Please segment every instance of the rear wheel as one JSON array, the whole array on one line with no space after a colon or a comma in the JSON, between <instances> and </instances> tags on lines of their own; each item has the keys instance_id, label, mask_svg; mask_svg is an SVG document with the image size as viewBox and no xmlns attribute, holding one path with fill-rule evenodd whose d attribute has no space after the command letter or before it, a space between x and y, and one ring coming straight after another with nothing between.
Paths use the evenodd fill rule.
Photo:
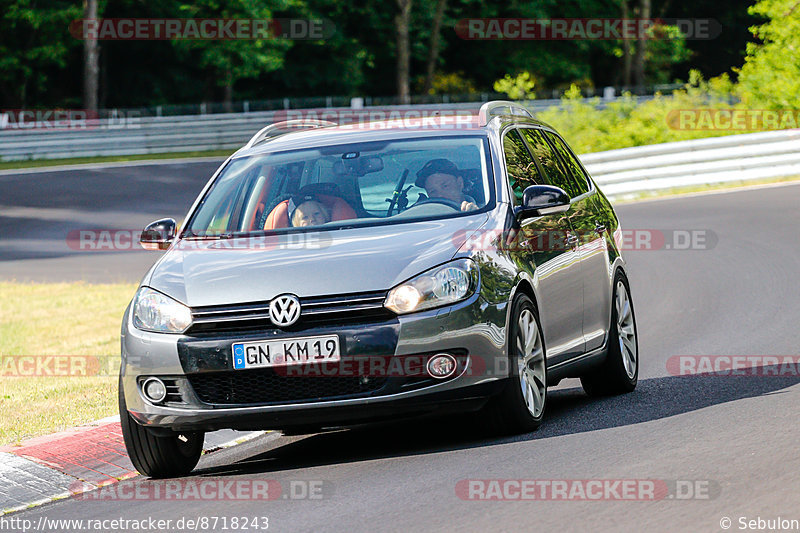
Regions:
<instances>
[{"instance_id":1,"label":"rear wheel","mask_svg":"<svg viewBox=\"0 0 800 533\"><path fill-rule=\"evenodd\" d=\"M134 467L142 474L154 478L158 478L182 476L191 472L198 462L203 448L204 432L196 432L177 433L169 436L156 436L151 431L135 422L127 410L122 385L120 379L119 396L120 419L123 437L128 454Z\"/></svg>"},{"instance_id":2,"label":"rear wheel","mask_svg":"<svg viewBox=\"0 0 800 533\"><path fill-rule=\"evenodd\" d=\"M593 396L614 395L633 391L637 385L639 361L637 333L634 309L630 293L628 281L624 274L620 271L615 275L615 285L612 306L611 329L609 333L608 353L603 365L591 373L581 377L582 386L586 393Z\"/></svg>"},{"instance_id":3,"label":"rear wheel","mask_svg":"<svg viewBox=\"0 0 800 533\"><path fill-rule=\"evenodd\" d=\"M510 379L503 392L497 397L492 399L485 409L486 422L494 432L509 434L533 431L539 427L544 416L547 397L547 376L544 344L537 311L530 298L523 294L515 298L512 309L512 320L510 324L508 346Z\"/></svg>"}]
</instances>

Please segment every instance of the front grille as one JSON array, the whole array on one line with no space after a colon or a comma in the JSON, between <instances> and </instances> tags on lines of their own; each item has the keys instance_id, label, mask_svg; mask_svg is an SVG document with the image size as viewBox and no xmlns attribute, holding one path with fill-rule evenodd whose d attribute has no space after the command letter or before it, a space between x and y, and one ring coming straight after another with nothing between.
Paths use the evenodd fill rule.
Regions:
<instances>
[{"instance_id":1,"label":"front grille","mask_svg":"<svg viewBox=\"0 0 800 533\"><path fill-rule=\"evenodd\" d=\"M187 376L190 383L199 399L208 404L225 405L264 404L324 400L348 397L367 396L380 390L386 385L387 378L338 377L316 376L291 376L279 375L272 369L253 369L247 370L193 374Z\"/></svg>"},{"instance_id":2,"label":"front grille","mask_svg":"<svg viewBox=\"0 0 800 533\"><path fill-rule=\"evenodd\" d=\"M167 393L164 403L184 403L181 393L180 388L176 379L162 379L166 387Z\"/></svg>"},{"instance_id":3,"label":"front grille","mask_svg":"<svg viewBox=\"0 0 800 533\"><path fill-rule=\"evenodd\" d=\"M300 320L290 328L298 328L314 325L356 323L363 321L384 320L395 316L383 306L386 292L375 292L307 298L300 298L301 310ZM274 327L269 318L269 301L262 301L233 305L207 306L192 308L193 323L187 332L189 334L245 330L262 330Z\"/></svg>"}]
</instances>

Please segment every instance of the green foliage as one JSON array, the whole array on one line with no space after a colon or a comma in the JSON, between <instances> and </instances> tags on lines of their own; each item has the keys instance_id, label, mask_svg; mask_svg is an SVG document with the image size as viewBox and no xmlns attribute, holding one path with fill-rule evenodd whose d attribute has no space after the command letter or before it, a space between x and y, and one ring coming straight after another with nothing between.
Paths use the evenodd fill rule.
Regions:
<instances>
[{"instance_id":1,"label":"green foliage","mask_svg":"<svg viewBox=\"0 0 800 533\"><path fill-rule=\"evenodd\" d=\"M446 73L440 72L435 72L433 77L431 89L428 93L432 95L437 94L460 94L474 94L478 92L473 82L469 79L465 77L463 73L457 72ZM417 79L415 86L418 92L422 92L422 88L424 85L424 75Z\"/></svg>"},{"instance_id":2,"label":"green foliage","mask_svg":"<svg viewBox=\"0 0 800 533\"><path fill-rule=\"evenodd\" d=\"M647 40L645 51L646 71L648 82L654 84L671 83L670 73L672 65L684 62L690 58L691 54L687 47L684 35L677 26L663 25L657 25L648 29L648 33L654 38Z\"/></svg>"},{"instance_id":3,"label":"green foliage","mask_svg":"<svg viewBox=\"0 0 800 533\"><path fill-rule=\"evenodd\" d=\"M681 129L676 120L677 112L716 109L745 109L744 103L730 104L733 86L726 75L706 82L698 72L691 71L690 82L670 95L657 94L653 99L642 102L626 92L618 101L604 103L599 97L584 102L577 86L573 85L562 99L561 106L550 108L537 114L537 118L555 127L578 153L595 152L620 148L739 133L744 131L732 129L705 129L699 130Z\"/></svg>"},{"instance_id":4,"label":"green foliage","mask_svg":"<svg viewBox=\"0 0 800 533\"><path fill-rule=\"evenodd\" d=\"M493 87L513 99L529 99L576 85L564 98L562 109L549 109L541 115L561 129L584 151L669 141L738 131L692 131L671 129L667 123L670 111L708 106L728 106L737 99L750 108L800 108L800 0L735 0L728 11L718 15L726 31L715 41L686 41L673 26L654 27L657 38L646 40L646 83L655 84L686 77L686 62L721 55L725 69L745 43L747 27L760 19L764 23L751 29L762 42L750 45L736 85L726 75L706 81L693 72L685 89L642 103L630 95L607 106L601 100L580 101L578 89L623 84L620 41L591 39L551 41L535 40L471 40L461 38L454 29L460 19L485 17L546 19L620 16L620 2L607 0L514 2L491 0L448 0L442 21L439 57L432 92L436 94L489 92ZM395 2L319 0L101 0L100 16L109 18L190 17L261 19L276 18L325 18L336 30L323 41L289 41L277 39L214 41L100 41L101 107L126 107L222 100L228 96L240 101L313 96L383 96L395 93ZM81 1L73 0L4 0L0 18L0 108L77 106L81 100L82 42L68 34L69 22L82 17ZM414 2L411 17L411 77L419 81L416 92L421 92L437 2ZM654 3L654 11L667 18L690 8L701 11L715 5L711 0L673 0L670 5ZM747 16L740 2L756 2Z\"/></svg>"},{"instance_id":5,"label":"green foliage","mask_svg":"<svg viewBox=\"0 0 800 533\"><path fill-rule=\"evenodd\" d=\"M81 43L68 34L68 24L81 16L81 8L71 2L52 2L48 8L40 7L36 0L16 0L8 5L4 5L0 17L0 95L5 105L11 107L25 107L29 102L31 96L47 91L49 67L66 68L69 50Z\"/></svg>"},{"instance_id":6,"label":"green foliage","mask_svg":"<svg viewBox=\"0 0 800 533\"><path fill-rule=\"evenodd\" d=\"M496 92L504 93L508 95L509 99L514 100L531 100L537 98L533 90L536 84L536 80L533 74L527 71L522 71L514 77L507 74L501 79L495 81L493 87Z\"/></svg>"},{"instance_id":7,"label":"green foliage","mask_svg":"<svg viewBox=\"0 0 800 533\"><path fill-rule=\"evenodd\" d=\"M245 40L236 39L217 41L195 40L177 40L172 43L177 49L185 52L202 67L211 71L218 86L232 85L240 79L255 78L264 73L277 70L282 67L285 52L291 47L292 41L276 38ZM271 18L274 10L286 9L290 4L290 0L272 0L268 2L256 0L196 0L179 6L180 15L187 18L231 18L267 20Z\"/></svg>"},{"instance_id":8,"label":"green foliage","mask_svg":"<svg viewBox=\"0 0 800 533\"><path fill-rule=\"evenodd\" d=\"M800 109L800 3L796 0L760 0L749 9L749 13L770 19L764 24L750 28L763 43L747 43L747 54L744 65L739 73L739 82L738 93L744 102L752 106L762 106L773 109L784 108Z\"/></svg>"}]
</instances>

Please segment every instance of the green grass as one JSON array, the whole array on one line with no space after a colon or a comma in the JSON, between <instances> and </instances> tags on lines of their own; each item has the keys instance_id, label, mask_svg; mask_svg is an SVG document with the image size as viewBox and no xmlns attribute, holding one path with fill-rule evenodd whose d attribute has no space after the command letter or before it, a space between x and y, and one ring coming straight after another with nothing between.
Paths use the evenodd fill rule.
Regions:
<instances>
[{"instance_id":1,"label":"green grass","mask_svg":"<svg viewBox=\"0 0 800 533\"><path fill-rule=\"evenodd\" d=\"M119 331L124 310L136 290L137 284L35 283L0 282L0 413L0 445L15 444L24 439L59 431L117 413L117 371L119 364ZM43 376L37 377L10 377L10 370L18 360L14 356L56 356L61 355L94 356L88 359L88 377ZM626 203L649 198L800 180L800 175L783 178L703 185L671 190L642 193L634 197L619 197L614 203Z\"/></svg>"},{"instance_id":2,"label":"green grass","mask_svg":"<svg viewBox=\"0 0 800 533\"><path fill-rule=\"evenodd\" d=\"M136 289L137 284L31 283L0 282L0 413L0 445L14 444L24 439L59 431L117 413L117 371L119 364L119 335L122 316ZM87 376L69 377L50 375L31 377L12 377L14 367L20 369L18 356L35 356L41 361L47 356L95 356L79 360L88 361Z\"/></svg>"},{"instance_id":3,"label":"green grass","mask_svg":"<svg viewBox=\"0 0 800 533\"><path fill-rule=\"evenodd\" d=\"M0 170L9 169L16 169L33 168L53 166L94 163L138 161L147 160L158 160L178 158L213 157L228 157L234 150L211 150L209 151L179 152L173 153L114 156L87 157L77 158L35 160L13 161L0 161Z\"/></svg>"}]
</instances>

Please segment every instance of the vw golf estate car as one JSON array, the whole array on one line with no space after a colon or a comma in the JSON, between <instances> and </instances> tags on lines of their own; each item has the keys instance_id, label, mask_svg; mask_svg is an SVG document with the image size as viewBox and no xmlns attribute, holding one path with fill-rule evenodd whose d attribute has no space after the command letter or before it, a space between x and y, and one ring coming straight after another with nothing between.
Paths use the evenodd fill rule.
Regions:
<instances>
[{"instance_id":1,"label":"vw golf estate car","mask_svg":"<svg viewBox=\"0 0 800 533\"><path fill-rule=\"evenodd\" d=\"M357 126L310 120L289 121L266 127L224 163L205 186L179 228L173 219L156 220L141 233L143 247L167 250L145 276L123 319L119 399L124 440L133 463L141 473L158 478L191 472L200 457L204 432L225 428L306 433L400 417L469 412L494 432L528 432L539 427L546 409L548 388L566 377L579 377L587 394L620 394L634 390L638 376L637 332L625 262L618 246L619 222L611 206L562 137L523 108L510 102L489 102L473 117L439 117L432 122L389 121Z\"/></svg>"}]
</instances>

